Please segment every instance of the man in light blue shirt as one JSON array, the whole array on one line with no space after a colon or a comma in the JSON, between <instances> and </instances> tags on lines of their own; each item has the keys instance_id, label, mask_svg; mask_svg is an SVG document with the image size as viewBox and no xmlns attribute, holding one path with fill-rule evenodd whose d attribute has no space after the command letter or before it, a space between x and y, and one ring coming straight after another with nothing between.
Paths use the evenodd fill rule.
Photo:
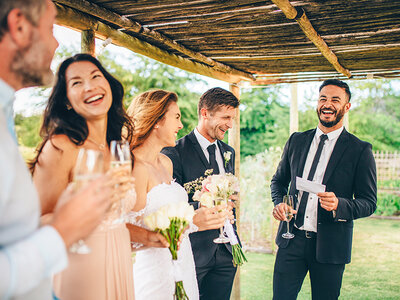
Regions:
<instances>
[{"instance_id":1,"label":"man in light blue shirt","mask_svg":"<svg viewBox=\"0 0 400 300\"><path fill-rule=\"evenodd\" d=\"M56 15L56 8L50 0L0 0L0 158L0 299L16 299L43 300L52 299L50 276L66 267L67 263L66 248L78 240L88 235L100 222L110 203L112 191L109 187L112 183L109 176L104 176L78 192L68 190L62 195L50 224L39 228L40 206L38 197L29 172L18 150L14 129L13 114L13 103L15 91L26 87L49 84L52 78L50 64L58 44L52 33L53 25Z\"/></svg>"}]
</instances>

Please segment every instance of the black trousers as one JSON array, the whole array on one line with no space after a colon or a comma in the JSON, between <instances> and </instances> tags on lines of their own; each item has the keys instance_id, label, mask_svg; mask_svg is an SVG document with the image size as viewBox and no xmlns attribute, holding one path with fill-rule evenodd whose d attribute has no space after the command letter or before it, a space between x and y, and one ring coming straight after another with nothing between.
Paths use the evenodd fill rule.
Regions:
<instances>
[{"instance_id":1,"label":"black trousers","mask_svg":"<svg viewBox=\"0 0 400 300\"><path fill-rule=\"evenodd\" d=\"M320 263L316 261L316 237L309 239L298 233L294 232L296 236L291 240L287 248L279 248L276 256L273 281L273 300L289 300L296 299L302 285L307 272L309 272L313 300L323 300L338 299L340 292L343 274L345 268L345 264L330 264Z\"/></svg>"},{"instance_id":2,"label":"black trousers","mask_svg":"<svg viewBox=\"0 0 400 300\"><path fill-rule=\"evenodd\" d=\"M213 258L204 266L196 267L196 272L200 296L200 300L229 300L236 271L236 267L233 266L232 259L232 254L228 250L224 244L219 244Z\"/></svg>"}]
</instances>

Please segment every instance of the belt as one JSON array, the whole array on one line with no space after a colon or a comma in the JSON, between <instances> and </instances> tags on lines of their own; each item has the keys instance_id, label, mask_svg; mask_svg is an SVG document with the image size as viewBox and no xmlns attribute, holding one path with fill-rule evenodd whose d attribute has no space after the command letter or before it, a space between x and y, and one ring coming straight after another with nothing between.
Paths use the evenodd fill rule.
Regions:
<instances>
[{"instance_id":1,"label":"belt","mask_svg":"<svg viewBox=\"0 0 400 300\"><path fill-rule=\"evenodd\" d=\"M311 239L315 239L317 235L317 233L315 232L303 230L301 230L295 227L293 227L293 234L294 232L295 236L299 236L303 238Z\"/></svg>"}]
</instances>

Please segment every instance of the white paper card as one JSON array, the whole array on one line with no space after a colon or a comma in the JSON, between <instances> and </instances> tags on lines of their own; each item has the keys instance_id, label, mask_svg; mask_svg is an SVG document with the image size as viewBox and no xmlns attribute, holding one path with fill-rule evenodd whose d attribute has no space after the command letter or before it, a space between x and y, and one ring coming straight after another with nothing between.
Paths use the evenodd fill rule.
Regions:
<instances>
[{"instance_id":1,"label":"white paper card","mask_svg":"<svg viewBox=\"0 0 400 300\"><path fill-rule=\"evenodd\" d=\"M317 183L300 177L296 177L296 189L299 190L311 193L316 194L323 192L325 192L326 186L322 184Z\"/></svg>"}]
</instances>

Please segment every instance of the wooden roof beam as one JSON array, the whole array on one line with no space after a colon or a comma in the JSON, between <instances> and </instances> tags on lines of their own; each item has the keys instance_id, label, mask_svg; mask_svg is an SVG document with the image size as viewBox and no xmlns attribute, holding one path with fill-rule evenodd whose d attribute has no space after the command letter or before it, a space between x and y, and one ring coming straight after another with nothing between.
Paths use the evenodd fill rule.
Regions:
<instances>
[{"instance_id":1,"label":"wooden roof beam","mask_svg":"<svg viewBox=\"0 0 400 300\"><path fill-rule=\"evenodd\" d=\"M202 54L189 49L160 33L143 26L140 23L133 21L126 17L117 14L85 0L52 0L55 2L70 7L79 11L106 21L111 23L121 28L122 29L132 31L151 38L200 62L208 65L217 71L230 74L241 77L245 80L254 80L253 76L249 73L238 70L214 60Z\"/></svg>"},{"instance_id":2,"label":"wooden roof beam","mask_svg":"<svg viewBox=\"0 0 400 300\"><path fill-rule=\"evenodd\" d=\"M318 33L314 28L306 15L305 11L301 7L296 8L291 4L289 0L270 0L279 7L288 19L295 20L308 38L309 38L320 51L325 58L333 65L336 70L344 75L349 78L351 78L351 72L340 64L337 57Z\"/></svg>"},{"instance_id":3,"label":"wooden roof beam","mask_svg":"<svg viewBox=\"0 0 400 300\"><path fill-rule=\"evenodd\" d=\"M209 66L168 52L155 46L140 40L134 37L109 26L101 22L94 18L73 9L60 4L56 4L58 12L56 23L59 25L65 26L83 31L84 30L93 29L98 37L105 39L107 38L111 38L114 44L124 47L133 51L161 62L184 70L213 78L231 83L237 83L244 79L234 72L221 72Z\"/></svg>"}]
</instances>

